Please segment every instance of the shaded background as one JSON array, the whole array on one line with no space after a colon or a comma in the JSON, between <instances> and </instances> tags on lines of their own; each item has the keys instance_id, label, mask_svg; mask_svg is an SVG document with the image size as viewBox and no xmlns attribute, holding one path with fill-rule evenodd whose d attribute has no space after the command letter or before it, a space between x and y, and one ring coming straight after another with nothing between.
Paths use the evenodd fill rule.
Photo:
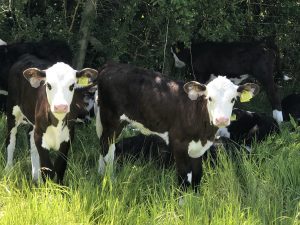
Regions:
<instances>
[{"instance_id":1,"label":"shaded background","mask_svg":"<svg viewBox=\"0 0 300 225\"><path fill-rule=\"evenodd\" d=\"M292 92L298 88L300 65L300 2L295 0L165 0L34 0L0 0L0 38L9 43L46 39L63 39L69 43L74 53L74 66L78 68L85 66L99 67L107 60L113 60L132 63L141 66L161 71L170 76L184 75L184 72L175 70L170 52L170 45L176 41L181 40L189 44L190 40L208 41L249 41L267 39L275 42L279 49L280 55L282 72L294 78L289 88Z\"/></svg>"}]
</instances>

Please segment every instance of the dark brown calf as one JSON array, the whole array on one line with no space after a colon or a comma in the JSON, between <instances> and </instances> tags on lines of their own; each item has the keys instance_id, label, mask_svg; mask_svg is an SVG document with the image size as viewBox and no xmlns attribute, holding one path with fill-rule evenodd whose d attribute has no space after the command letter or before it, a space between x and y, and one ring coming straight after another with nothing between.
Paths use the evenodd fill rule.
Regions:
<instances>
[{"instance_id":1,"label":"dark brown calf","mask_svg":"<svg viewBox=\"0 0 300 225\"><path fill-rule=\"evenodd\" d=\"M37 181L42 174L44 181L47 177L53 179L56 173L58 182L61 183L67 166L67 158L70 141L73 137L74 133L74 123L79 113L79 105L75 102L72 103L75 88L77 85L77 78L84 76L94 79L97 75L97 71L90 69L85 69L81 71L77 71L73 69L68 65L63 63L57 63L53 65L49 62L28 54L21 57L19 61L14 64L10 70L8 86L7 123L7 138L6 143L8 156L6 170L12 166L13 158L13 153L15 148L17 128L21 123L29 123L32 127L30 134L30 139L33 180ZM53 165L50 159L49 152L50 149L60 151ZM83 93L78 93L79 97Z\"/></svg>"},{"instance_id":2,"label":"dark brown calf","mask_svg":"<svg viewBox=\"0 0 300 225\"><path fill-rule=\"evenodd\" d=\"M141 131L145 135L155 134L164 139L166 143L170 148L175 158L179 183L184 186L191 183L194 188L200 183L202 173L202 156L205 152L213 143L218 127L223 127L229 125L232 108L237 97L243 93L243 95L252 96L257 93L258 86L251 84L246 84L242 86L235 85L230 81L224 77L218 77L207 85L204 85L194 81L186 83L169 79L156 72L123 64L106 64L99 72L98 80L99 102L100 109L97 115L97 122L98 133L101 137L102 151L99 161L99 172L103 174L107 165L113 164L115 147L113 141L120 133L125 124L130 123Z\"/></svg>"}]
</instances>

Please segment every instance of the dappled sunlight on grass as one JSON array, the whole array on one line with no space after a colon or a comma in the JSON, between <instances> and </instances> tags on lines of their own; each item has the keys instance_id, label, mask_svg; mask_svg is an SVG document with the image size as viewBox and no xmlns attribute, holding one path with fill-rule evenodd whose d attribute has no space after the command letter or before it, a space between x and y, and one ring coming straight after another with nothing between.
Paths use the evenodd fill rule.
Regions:
<instances>
[{"instance_id":1,"label":"dappled sunlight on grass","mask_svg":"<svg viewBox=\"0 0 300 225\"><path fill-rule=\"evenodd\" d=\"M116 165L114 177L106 175L102 179L97 173L97 166L99 154L99 145L93 123L91 125L78 127L75 140L70 151L68 169L65 178L65 186L58 185L50 181L45 184L36 185L31 182L31 169L29 152L25 133L19 137L23 140L18 143L14 168L8 172L4 172L5 158L5 151L3 147L0 156L0 224L7 224L172 224L289 224L299 224L300 180L300 134L298 130L291 134L289 125L284 125L281 135L270 136L263 144L254 145L252 154L248 156L244 153L232 158L221 152L217 166L213 167L207 162L204 166L204 174L198 194L190 190L183 194L184 204L180 207L179 202L180 193L178 189L175 168L165 169L160 168L156 162L134 161L130 159ZM5 120L1 119L0 127L1 143L4 143Z\"/></svg>"}]
</instances>

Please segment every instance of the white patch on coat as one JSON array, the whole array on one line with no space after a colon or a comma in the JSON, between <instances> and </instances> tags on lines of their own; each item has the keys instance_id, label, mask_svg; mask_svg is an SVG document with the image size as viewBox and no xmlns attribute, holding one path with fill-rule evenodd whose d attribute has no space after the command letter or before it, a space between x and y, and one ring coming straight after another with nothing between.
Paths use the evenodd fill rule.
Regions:
<instances>
[{"instance_id":1,"label":"white patch on coat","mask_svg":"<svg viewBox=\"0 0 300 225\"><path fill-rule=\"evenodd\" d=\"M232 112L234 101L232 103L232 100L236 99L239 94L237 91L238 87L237 85L233 84L230 80L225 77L221 76L218 76L217 78L210 82L206 85L206 98L208 99L207 104L207 108L209 115L210 120L214 125L218 126L217 119L222 118L228 119L228 124L222 124L222 127L228 126L230 123L230 119ZM211 101L208 100L210 99Z\"/></svg>"},{"instance_id":2,"label":"white patch on coat","mask_svg":"<svg viewBox=\"0 0 300 225\"><path fill-rule=\"evenodd\" d=\"M175 67L177 68L181 68L185 67L186 64L178 58L176 54L175 54L172 49L171 47L171 52L173 55L175 62Z\"/></svg>"},{"instance_id":3,"label":"white patch on coat","mask_svg":"<svg viewBox=\"0 0 300 225\"><path fill-rule=\"evenodd\" d=\"M3 95L7 96L8 94L8 92L4 90L0 90L0 95Z\"/></svg>"},{"instance_id":4,"label":"white patch on coat","mask_svg":"<svg viewBox=\"0 0 300 225\"><path fill-rule=\"evenodd\" d=\"M250 154L252 150L250 146L245 146L246 149Z\"/></svg>"},{"instance_id":5,"label":"white patch on coat","mask_svg":"<svg viewBox=\"0 0 300 225\"><path fill-rule=\"evenodd\" d=\"M132 126L137 129L143 134L147 136L152 135L156 135L160 137L164 140L167 145L169 144L169 136L167 131L163 133L154 132L145 127L144 125L136 121L129 119L124 113L121 117L120 115L120 120L125 121L126 121L132 125L130 126Z\"/></svg>"},{"instance_id":6,"label":"white patch on coat","mask_svg":"<svg viewBox=\"0 0 300 225\"><path fill-rule=\"evenodd\" d=\"M277 110L273 110L273 117L277 122L278 123L280 124L283 120L283 118L282 111Z\"/></svg>"},{"instance_id":7,"label":"white patch on coat","mask_svg":"<svg viewBox=\"0 0 300 225\"><path fill-rule=\"evenodd\" d=\"M287 75L284 75L283 78L284 81L288 81L293 79Z\"/></svg>"},{"instance_id":8,"label":"white patch on coat","mask_svg":"<svg viewBox=\"0 0 300 225\"><path fill-rule=\"evenodd\" d=\"M29 133L30 135L30 149L31 156L32 170L32 175L33 181L37 182L41 178L40 165L40 161L39 154L37 150L37 148L35 144L34 137L34 129Z\"/></svg>"},{"instance_id":9,"label":"white patch on coat","mask_svg":"<svg viewBox=\"0 0 300 225\"><path fill-rule=\"evenodd\" d=\"M213 74L211 74L209 80L205 83L208 83L215 79L216 78L218 77Z\"/></svg>"},{"instance_id":10,"label":"white patch on coat","mask_svg":"<svg viewBox=\"0 0 300 225\"><path fill-rule=\"evenodd\" d=\"M102 154L100 154L99 160L98 173L103 176L108 166L108 168L112 174L114 162L115 154L116 146L115 148L115 143L114 143L110 145L109 148L108 152L104 158Z\"/></svg>"},{"instance_id":11,"label":"white patch on coat","mask_svg":"<svg viewBox=\"0 0 300 225\"><path fill-rule=\"evenodd\" d=\"M99 106L97 111L96 118L96 132L99 139L101 138L103 130L103 127L101 121L100 113L100 109Z\"/></svg>"},{"instance_id":12,"label":"white patch on coat","mask_svg":"<svg viewBox=\"0 0 300 225\"><path fill-rule=\"evenodd\" d=\"M249 77L249 75L247 74L245 74L238 77L234 78L229 78L233 83L237 85L241 83L241 82Z\"/></svg>"},{"instance_id":13,"label":"white patch on coat","mask_svg":"<svg viewBox=\"0 0 300 225\"><path fill-rule=\"evenodd\" d=\"M216 134L216 137L223 137L230 138L230 131L229 133L228 128L224 127L226 128L219 128Z\"/></svg>"},{"instance_id":14,"label":"white patch on coat","mask_svg":"<svg viewBox=\"0 0 300 225\"><path fill-rule=\"evenodd\" d=\"M5 45L7 45L7 43L1 39L0 40L0 46Z\"/></svg>"},{"instance_id":15,"label":"white patch on coat","mask_svg":"<svg viewBox=\"0 0 300 225\"><path fill-rule=\"evenodd\" d=\"M51 149L55 150L59 150L61 143L69 141L70 138L69 131L68 127L65 125L63 125L63 121L60 121L60 119L57 125L58 126L55 126L51 125L47 127L46 132L43 134L42 139L42 147L49 150Z\"/></svg>"},{"instance_id":16,"label":"white patch on coat","mask_svg":"<svg viewBox=\"0 0 300 225\"><path fill-rule=\"evenodd\" d=\"M204 146L202 144L200 139L199 141L195 142L196 141L191 141L188 146L188 155L192 158L197 158L201 157L212 145L214 143L208 140Z\"/></svg>"},{"instance_id":17,"label":"white patch on coat","mask_svg":"<svg viewBox=\"0 0 300 225\"><path fill-rule=\"evenodd\" d=\"M14 106L12 111L12 115L15 117L15 125L11 130L9 135L10 135L9 143L7 147L7 161L6 165L5 170L9 170L13 165L13 157L15 149L16 143L16 139L17 129L19 125L23 122L24 118L24 117L19 106Z\"/></svg>"},{"instance_id":18,"label":"white patch on coat","mask_svg":"<svg viewBox=\"0 0 300 225\"><path fill-rule=\"evenodd\" d=\"M192 170L191 172L187 174L187 180L191 185L192 181Z\"/></svg>"}]
</instances>

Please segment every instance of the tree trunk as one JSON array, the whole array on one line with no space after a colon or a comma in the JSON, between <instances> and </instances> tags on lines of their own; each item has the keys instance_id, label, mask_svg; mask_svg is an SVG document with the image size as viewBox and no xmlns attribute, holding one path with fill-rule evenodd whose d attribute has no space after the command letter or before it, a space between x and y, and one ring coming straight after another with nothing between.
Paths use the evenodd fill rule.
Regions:
<instances>
[{"instance_id":1,"label":"tree trunk","mask_svg":"<svg viewBox=\"0 0 300 225\"><path fill-rule=\"evenodd\" d=\"M75 57L75 67L78 69L82 69L85 59L87 47L89 40L90 36L91 28L94 22L96 15L96 4L97 0L86 0L83 12L82 11L82 16L79 33L80 37L79 42L78 40L79 47L77 53Z\"/></svg>"}]
</instances>

